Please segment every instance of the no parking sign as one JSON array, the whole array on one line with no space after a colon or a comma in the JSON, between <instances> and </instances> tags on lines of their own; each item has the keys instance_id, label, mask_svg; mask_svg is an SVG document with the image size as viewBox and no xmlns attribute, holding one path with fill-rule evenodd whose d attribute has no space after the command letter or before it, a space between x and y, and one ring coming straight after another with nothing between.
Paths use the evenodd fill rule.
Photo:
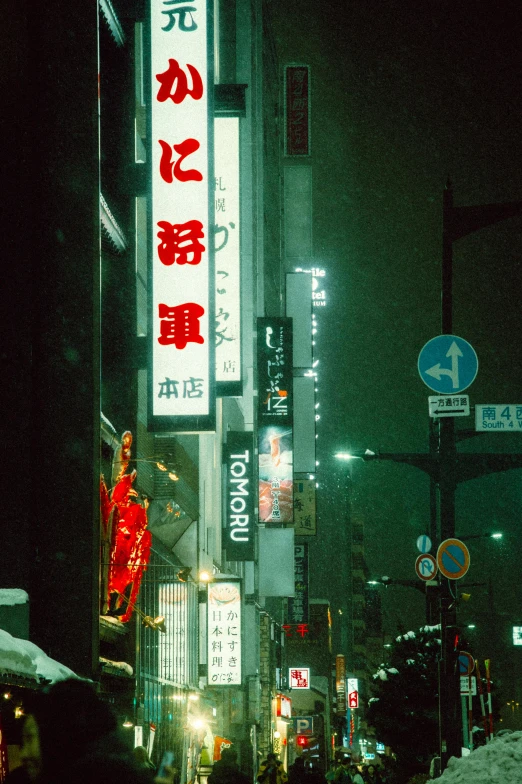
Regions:
<instances>
[{"instance_id":1,"label":"no parking sign","mask_svg":"<svg viewBox=\"0 0 522 784\"><path fill-rule=\"evenodd\" d=\"M469 569L470 557L468 549L464 543L457 539L446 539L439 547L437 553L437 564L440 571L443 575L449 579L459 579L465 575Z\"/></svg>"}]
</instances>

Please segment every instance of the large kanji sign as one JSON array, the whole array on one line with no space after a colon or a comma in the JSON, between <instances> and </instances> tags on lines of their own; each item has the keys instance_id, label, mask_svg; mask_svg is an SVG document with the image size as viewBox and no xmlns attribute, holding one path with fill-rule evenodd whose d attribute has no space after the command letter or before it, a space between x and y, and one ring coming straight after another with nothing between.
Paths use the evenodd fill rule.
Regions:
<instances>
[{"instance_id":1,"label":"large kanji sign","mask_svg":"<svg viewBox=\"0 0 522 784\"><path fill-rule=\"evenodd\" d=\"M208 53L210 49L207 0L193 0L189 3L166 0L151 0L150 5L150 103L152 194L150 232L149 329L151 344L149 364L149 417L154 430L213 430L215 406L214 242L211 230L213 223L211 200L214 189L212 154L211 96L213 87Z\"/></svg>"}]
</instances>

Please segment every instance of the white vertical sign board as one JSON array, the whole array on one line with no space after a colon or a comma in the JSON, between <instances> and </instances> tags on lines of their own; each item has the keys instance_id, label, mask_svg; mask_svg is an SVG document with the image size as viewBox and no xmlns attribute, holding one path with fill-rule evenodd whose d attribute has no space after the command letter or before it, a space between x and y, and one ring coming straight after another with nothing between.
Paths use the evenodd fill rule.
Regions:
<instances>
[{"instance_id":1,"label":"white vertical sign board","mask_svg":"<svg viewBox=\"0 0 522 784\"><path fill-rule=\"evenodd\" d=\"M150 0L151 102L152 233L150 307L152 349L150 360L151 415L159 429L186 430L211 429L206 417L214 418L214 287L209 210L209 176L213 175L209 161L209 118L207 26L207 0L195 0L188 6Z\"/></svg>"},{"instance_id":2,"label":"white vertical sign board","mask_svg":"<svg viewBox=\"0 0 522 784\"><path fill-rule=\"evenodd\" d=\"M215 229L216 301L216 382L241 382L241 330L240 309L241 301L240 278L240 240L239 183L239 118L235 117L217 117L214 123L215 194L214 203Z\"/></svg>"},{"instance_id":3,"label":"white vertical sign board","mask_svg":"<svg viewBox=\"0 0 522 784\"><path fill-rule=\"evenodd\" d=\"M208 681L209 686L224 686L241 684L241 602L240 583L236 581L217 581L208 585L207 645Z\"/></svg>"}]
</instances>

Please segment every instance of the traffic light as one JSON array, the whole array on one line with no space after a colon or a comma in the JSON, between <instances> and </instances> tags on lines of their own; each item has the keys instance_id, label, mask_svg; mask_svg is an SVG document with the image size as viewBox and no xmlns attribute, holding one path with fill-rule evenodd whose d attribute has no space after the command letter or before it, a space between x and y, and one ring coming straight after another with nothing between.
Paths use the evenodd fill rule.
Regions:
<instances>
[{"instance_id":1,"label":"traffic light","mask_svg":"<svg viewBox=\"0 0 522 784\"><path fill-rule=\"evenodd\" d=\"M308 744L309 740L307 736L303 735L297 735L296 737L296 741L297 745L303 748L303 749L308 747Z\"/></svg>"}]
</instances>

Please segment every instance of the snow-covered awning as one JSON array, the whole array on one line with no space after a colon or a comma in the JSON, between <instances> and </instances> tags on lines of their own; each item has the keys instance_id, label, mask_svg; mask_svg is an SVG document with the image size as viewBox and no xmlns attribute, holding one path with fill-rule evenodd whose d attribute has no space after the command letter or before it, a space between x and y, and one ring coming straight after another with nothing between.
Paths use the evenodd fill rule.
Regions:
<instances>
[{"instance_id":1,"label":"snow-covered awning","mask_svg":"<svg viewBox=\"0 0 522 784\"><path fill-rule=\"evenodd\" d=\"M0 676L4 674L20 676L32 679L38 683L43 681L51 683L73 677L78 677L74 672L64 665L49 657L37 646L29 641L14 637L0 628Z\"/></svg>"}]
</instances>

